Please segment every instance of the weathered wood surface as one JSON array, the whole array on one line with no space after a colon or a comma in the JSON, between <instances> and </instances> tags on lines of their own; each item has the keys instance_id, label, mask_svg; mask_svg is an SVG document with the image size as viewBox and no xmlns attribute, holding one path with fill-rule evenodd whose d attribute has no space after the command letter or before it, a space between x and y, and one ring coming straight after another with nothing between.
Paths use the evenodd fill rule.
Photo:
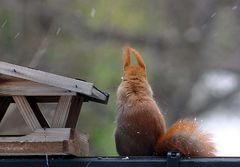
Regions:
<instances>
[{"instance_id":1,"label":"weathered wood surface","mask_svg":"<svg viewBox=\"0 0 240 167\"><path fill-rule=\"evenodd\" d=\"M32 109L42 128L50 128L50 126L48 122L47 121L47 120L40 110L37 104L37 103L34 98L30 97L26 97L27 100L30 105L30 106Z\"/></svg>"},{"instance_id":2,"label":"weathered wood surface","mask_svg":"<svg viewBox=\"0 0 240 167\"><path fill-rule=\"evenodd\" d=\"M59 101L60 97L58 96L27 96L32 98L38 103L57 103ZM3 98L8 98L10 103L15 103L15 102L11 96L0 96L0 98L5 97Z\"/></svg>"},{"instance_id":3,"label":"weathered wood surface","mask_svg":"<svg viewBox=\"0 0 240 167\"><path fill-rule=\"evenodd\" d=\"M61 96L59 102L57 106L57 108L54 114L52 123L51 127L56 128L64 128L66 124L67 118L69 113L70 105L71 107L71 102L73 97L71 96Z\"/></svg>"},{"instance_id":4,"label":"weathered wood surface","mask_svg":"<svg viewBox=\"0 0 240 167\"><path fill-rule=\"evenodd\" d=\"M93 88L95 89L93 89L91 97L93 99L90 99L90 100L101 103L107 104L109 96L109 94L105 93L102 92L95 87Z\"/></svg>"},{"instance_id":5,"label":"weathered wood surface","mask_svg":"<svg viewBox=\"0 0 240 167\"><path fill-rule=\"evenodd\" d=\"M45 84L41 84L39 83L13 77L10 77L2 75L0 77L0 96L12 96L16 95L31 96L55 96L72 95L76 95L76 92L71 91L66 89L59 88L52 86L47 85Z\"/></svg>"},{"instance_id":6,"label":"weathered wood surface","mask_svg":"<svg viewBox=\"0 0 240 167\"><path fill-rule=\"evenodd\" d=\"M72 100L71 105L68 116L65 127L68 128L75 128L77 124L79 116L81 109L82 104L84 100L85 99L81 96L74 96Z\"/></svg>"},{"instance_id":7,"label":"weathered wood surface","mask_svg":"<svg viewBox=\"0 0 240 167\"><path fill-rule=\"evenodd\" d=\"M58 96L30 96L34 99L36 99L34 100L38 103L57 103L59 101L60 97Z\"/></svg>"},{"instance_id":8,"label":"weathered wood surface","mask_svg":"<svg viewBox=\"0 0 240 167\"><path fill-rule=\"evenodd\" d=\"M58 96L67 95L72 95L78 93L83 94L89 97L89 100L101 103L107 103L109 95L97 89L92 83L80 80L49 73L38 70L33 69L12 64L3 62L0 61L0 96L9 95L23 95L27 96L48 95L60 95ZM16 83L10 83L12 81L11 78L15 78ZM5 80L10 78L10 80L2 82L4 78ZM8 83L3 83L7 81Z\"/></svg>"},{"instance_id":9,"label":"weathered wood surface","mask_svg":"<svg viewBox=\"0 0 240 167\"><path fill-rule=\"evenodd\" d=\"M85 95L89 98L89 100L97 102L107 104L109 95L99 90L91 83L80 80L49 73L38 70L33 69L12 64L3 62L0 61L0 96L22 95L27 96L43 96L50 95L54 96L54 95L58 96L67 95L75 95L78 93Z\"/></svg>"},{"instance_id":10,"label":"weathered wood surface","mask_svg":"<svg viewBox=\"0 0 240 167\"><path fill-rule=\"evenodd\" d=\"M28 80L36 82L43 84L49 85L65 89L81 93L90 96L92 93L93 88L93 84L91 83L62 76L46 72L16 65L0 61L0 74L8 75L10 76Z\"/></svg>"},{"instance_id":11,"label":"weathered wood surface","mask_svg":"<svg viewBox=\"0 0 240 167\"><path fill-rule=\"evenodd\" d=\"M41 126L31 107L26 98L27 97L21 96L13 96L13 98L20 112L28 126L32 129L30 130L34 130L38 128L41 128Z\"/></svg>"},{"instance_id":12,"label":"weathered wood surface","mask_svg":"<svg viewBox=\"0 0 240 167\"><path fill-rule=\"evenodd\" d=\"M49 128L45 129L37 129L32 133L28 135L20 137L0 137L0 155L46 155L44 154L53 155L70 154L78 156L85 156L89 154L89 148L88 137L84 134L80 133L76 130L68 128Z\"/></svg>"}]
</instances>

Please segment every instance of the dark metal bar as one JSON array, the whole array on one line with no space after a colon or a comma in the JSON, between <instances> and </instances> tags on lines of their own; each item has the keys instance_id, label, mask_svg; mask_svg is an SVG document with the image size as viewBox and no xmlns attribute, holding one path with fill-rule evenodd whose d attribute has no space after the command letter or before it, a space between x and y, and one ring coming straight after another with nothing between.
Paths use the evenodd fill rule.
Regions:
<instances>
[{"instance_id":1,"label":"dark metal bar","mask_svg":"<svg viewBox=\"0 0 240 167\"><path fill-rule=\"evenodd\" d=\"M19 157L2 156L0 159L0 166L9 167L17 167L21 166L28 167L42 167L47 166L47 162L50 167L79 167L77 166L86 167L129 167L127 166L136 167L165 167L169 164L169 160L165 157L84 157L62 156L17 156ZM180 158L178 165L182 167L240 167L240 157L230 158L218 157L213 158ZM45 158L48 157L48 159Z\"/></svg>"},{"instance_id":2,"label":"dark metal bar","mask_svg":"<svg viewBox=\"0 0 240 167\"><path fill-rule=\"evenodd\" d=\"M167 167L179 167L179 161L181 157L179 152L169 152L167 155Z\"/></svg>"}]
</instances>

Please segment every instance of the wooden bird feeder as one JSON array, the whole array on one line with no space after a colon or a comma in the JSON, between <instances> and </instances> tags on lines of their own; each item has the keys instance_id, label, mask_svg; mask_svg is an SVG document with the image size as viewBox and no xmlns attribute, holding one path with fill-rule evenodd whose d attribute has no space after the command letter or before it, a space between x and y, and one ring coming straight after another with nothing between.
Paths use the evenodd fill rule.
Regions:
<instances>
[{"instance_id":1,"label":"wooden bird feeder","mask_svg":"<svg viewBox=\"0 0 240 167\"><path fill-rule=\"evenodd\" d=\"M75 129L83 102L90 101L106 104L108 101L108 94L103 92L98 89L91 83L84 81L70 78L20 66L11 64L4 62L0 62L0 122L1 122L10 104L15 103L25 122L32 131L32 133L22 136L0 136L0 155L34 155L48 154L57 155L61 154L84 155L88 155L89 148L88 143L88 139L85 135L80 133ZM57 103L57 106L50 124L40 110L38 103Z\"/></svg>"}]
</instances>

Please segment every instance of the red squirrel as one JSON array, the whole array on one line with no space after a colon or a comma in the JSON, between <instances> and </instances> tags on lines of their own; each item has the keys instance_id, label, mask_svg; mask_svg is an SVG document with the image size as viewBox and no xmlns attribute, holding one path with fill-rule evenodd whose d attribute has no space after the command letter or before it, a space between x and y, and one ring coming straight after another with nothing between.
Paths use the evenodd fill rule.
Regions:
<instances>
[{"instance_id":1,"label":"red squirrel","mask_svg":"<svg viewBox=\"0 0 240 167\"><path fill-rule=\"evenodd\" d=\"M180 120L167 130L164 117L153 98L153 93L147 79L146 68L145 64L139 52L134 49L126 46L123 53L123 76L122 81L117 90L117 120L116 118L117 125L115 133L115 140L117 152L122 156L140 156L161 155L165 155L171 151L179 151L184 156L200 156L207 157L214 156L215 148L209 138L209 135L202 132L199 128L195 121L187 120L189 119ZM135 57L138 64L131 64L131 58L132 53Z\"/></svg>"}]
</instances>

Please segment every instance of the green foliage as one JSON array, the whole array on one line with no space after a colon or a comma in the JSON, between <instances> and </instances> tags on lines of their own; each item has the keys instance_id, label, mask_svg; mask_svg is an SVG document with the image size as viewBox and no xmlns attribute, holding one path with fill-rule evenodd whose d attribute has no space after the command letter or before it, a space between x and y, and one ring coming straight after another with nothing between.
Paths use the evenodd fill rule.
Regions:
<instances>
[{"instance_id":1,"label":"green foliage","mask_svg":"<svg viewBox=\"0 0 240 167\"><path fill-rule=\"evenodd\" d=\"M4 47L9 49L12 48L12 35L11 31L10 22L11 21L9 17L7 12L3 10L0 9L0 33L4 46Z\"/></svg>"},{"instance_id":2,"label":"green foliage","mask_svg":"<svg viewBox=\"0 0 240 167\"><path fill-rule=\"evenodd\" d=\"M98 1L84 1L86 2L78 1L76 3L75 8L83 15L87 25L95 29L99 29L100 28L104 29L108 31L124 31L130 34L131 33L137 34L146 33L146 32L150 35L155 35L162 34L162 30L166 29L167 25L162 23L163 21L167 21L164 12L166 9L164 8L165 2L158 2L155 4L159 5L160 10L156 10L152 11L153 9L151 4L147 1L140 1L136 0L130 1L124 1L100 0ZM155 21L161 18L161 22L155 22ZM153 25L154 22L156 23Z\"/></svg>"}]
</instances>

